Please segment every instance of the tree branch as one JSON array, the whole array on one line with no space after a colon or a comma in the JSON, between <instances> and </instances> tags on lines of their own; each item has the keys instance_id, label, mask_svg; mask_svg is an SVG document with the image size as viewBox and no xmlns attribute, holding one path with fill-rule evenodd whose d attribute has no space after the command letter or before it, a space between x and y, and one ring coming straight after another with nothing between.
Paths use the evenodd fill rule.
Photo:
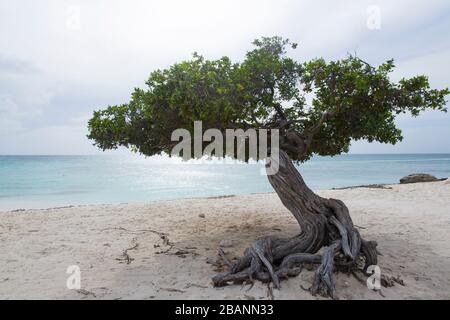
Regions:
<instances>
[{"instance_id":1,"label":"tree branch","mask_svg":"<svg viewBox=\"0 0 450 320\"><path fill-rule=\"evenodd\" d=\"M273 100L274 102L275 91L274 87L271 87L269 88L270 92L270 99L274 108L280 117L281 119L286 121L287 119L286 115L285 115L283 110L280 104L278 103L274 103Z\"/></svg>"},{"instance_id":2,"label":"tree branch","mask_svg":"<svg viewBox=\"0 0 450 320\"><path fill-rule=\"evenodd\" d=\"M335 110L331 112L329 111L325 111L321 116L320 120L313 126L306 130L305 130L307 133L305 143L305 153L309 148L312 142L314 135L318 133L326 121L331 117L335 115L339 112L340 107L338 106Z\"/></svg>"},{"instance_id":3,"label":"tree branch","mask_svg":"<svg viewBox=\"0 0 450 320\"><path fill-rule=\"evenodd\" d=\"M315 125L305 131L307 131L307 137L306 142L308 146L309 146L312 141L312 139L317 132L319 132L319 131L323 125L327 120L329 117L335 114L334 112L332 113L328 111L327 111L323 113L319 121Z\"/></svg>"},{"instance_id":4,"label":"tree branch","mask_svg":"<svg viewBox=\"0 0 450 320\"><path fill-rule=\"evenodd\" d=\"M324 124L329 118L333 116L339 111L339 107L332 112L327 111L322 114L320 120L315 124L309 128L305 130L303 134L299 134L299 133L295 131L290 129L286 130L286 137L287 142L282 144L281 148L296 154L302 156L306 155L311 144L314 136L318 133Z\"/></svg>"},{"instance_id":5,"label":"tree branch","mask_svg":"<svg viewBox=\"0 0 450 320\"><path fill-rule=\"evenodd\" d=\"M283 111L281 107L278 103L276 103L273 105L278 114L282 120L287 120L286 116Z\"/></svg>"}]
</instances>

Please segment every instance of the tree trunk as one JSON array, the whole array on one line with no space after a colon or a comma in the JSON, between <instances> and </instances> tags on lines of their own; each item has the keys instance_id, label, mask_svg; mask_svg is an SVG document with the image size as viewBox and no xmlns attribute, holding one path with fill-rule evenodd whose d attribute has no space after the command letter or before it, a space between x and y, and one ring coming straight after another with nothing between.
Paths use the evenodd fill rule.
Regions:
<instances>
[{"instance_id":1,"label":"tree trunk","mask_svg":"<svg viewBox=\"0 0 450 320\"><path fill-rule=\"evenodd\" d=\"M283 238L267 237L256 241L244 252L244 256L237 262L229 272L217 275L213 279L214 286L222 286L231 282L235 283L252 282L255 278L264 282L272 281L274 286L278 288L280 279L298 275L305 263L319 265L315 274L315 279L310 290L313 295L319 293L326 295L334 296L333 272L334 268L349 271L359 267L358 261L364 260L363 271L370 265L377 265L376 243L372 241L364 241L354 226L348 210L344 203L339 200L322 198L310 190L286 153L280 151L279 159L271 159L270 161L279 161L279 171L273 175L268 175L268 179L284 205L295 217L300 227L300 233L292 238ZM324 247L322 255L316 253Z\"/></svg>"}]
</instances>

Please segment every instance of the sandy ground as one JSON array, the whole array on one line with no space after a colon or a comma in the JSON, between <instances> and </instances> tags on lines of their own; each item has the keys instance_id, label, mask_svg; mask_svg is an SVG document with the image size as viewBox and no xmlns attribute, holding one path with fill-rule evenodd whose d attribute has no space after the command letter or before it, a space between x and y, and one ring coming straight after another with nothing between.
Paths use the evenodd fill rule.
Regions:
<instances>
[{"instance_id":1,"label":"sandy ground","mask_svg":"<svg viewBox=\"0 0 450 320\"><path fill-rule=\"evenodd\" d=\"M233 247L223 249L229 257L239 256L253 239L270 234L282 235L281 230L293 235L298 231L295 222L274 193L256 195L170 201L145 204L103 205L11 212L0 212L0 298L5 299L256 299L267 299L267 286L257 282L251 289L237 285L214 289L210 283L215 267L210 262L217 260L217 250L221 240L231 240ZM450 180L442 182L392 186L392 189L374 189L362 188L319 192L322 196L343 199L350 209L355 224L359 226L363 237L378 241L381 254L379 265L383 274L402 278L405 284L381 289L384 296L370 290L354 278L344 274L335 274L337 296L341 299L450 299ZM282 290L274 290L274 299L317 299L300 288L310 286L314 272L305 270L298 277L282 282ZM81 290L69 290L66 285L67 267L77 264L81 271ZM166 233L165 241L158 232ZM126 249L130 260L123 254Z\"/></svg>"}]
</instances>

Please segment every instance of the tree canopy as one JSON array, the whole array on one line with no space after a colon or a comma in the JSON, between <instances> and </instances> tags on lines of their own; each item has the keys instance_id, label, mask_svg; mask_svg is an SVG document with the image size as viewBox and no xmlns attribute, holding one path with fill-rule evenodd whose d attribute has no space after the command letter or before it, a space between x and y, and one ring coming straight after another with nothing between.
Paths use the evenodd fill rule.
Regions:
<instances>
[{"instance_id":1,"label":"tree canopy","mask_svg":"<svg viewBox=\"0 0 450 320\"><path fill-rule=\"evenodd\" d=\"M427 109L446 111L446 96L450 93L448 89L431 89L427 76L420 75L397 82L391 81L390 74L394 68L394 60L389 60L375 68L355 55L349 55L342 60L328 61L320 58L305 62L297 62L288 56L288 50L294 50L298 45L280 37L264 37L253 42L254 49L248 52L242 62L233 62L226 56L216 60L208 60L194 52L191 60L176 63L168 68L151 72L145 89L135 88L128 103L109 107L95 112L89 122L89 136L99 148L105 150L124 146L149 156L164 152L169 153L177 142L171 141L171 132L181 127L193 132L193 121L203 121L203 128L216 128L223 131L230 128L280 129L280 146L293 160L304 161L314 154L325 155L336 155L348 151L352 140L365 140L394 144L402 140L402 133L395 123L396 116L402 113L409 113L414 116Z\"/></svg>"}]
</instances>

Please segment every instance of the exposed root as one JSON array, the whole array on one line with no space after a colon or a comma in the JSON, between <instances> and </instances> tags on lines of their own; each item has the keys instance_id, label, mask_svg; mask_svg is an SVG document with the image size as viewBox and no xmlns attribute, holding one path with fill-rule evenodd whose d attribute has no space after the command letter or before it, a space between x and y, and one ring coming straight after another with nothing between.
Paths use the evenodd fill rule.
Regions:
<instances>
[{"instance_id":1,"label":"exposed root","mask_svg":"<svg viewBox=\"0 0 450 320\"><path fill-rule=\"evenodd\" d=\"M312 295L315 295L319 293L324 296L328 295L334 299L334 286L333 277L334 261L334 257L337 252L341 247L340 241L336 241L325 249L322 259L321 265L316 269L315 275L314 282L311 288Z\"/></svg>"},{"instance_id":2,"label":"exposed root","mask_svg":"<svg viewBox=\"0 0 450 320\"><path fill-rule=\"evenodd\" d=\"M229 260L222 248L219 248L218 251L218 253L220 257L228 266L228 267L232 268L233 267L233 263Z\"/></svg>"},{"instance_id":3,"label":"exposed root","mask_svg":"<svg viewBox=\"0 0 450 320\"><path fill-rule=\"evenodd\" d=\"M270 276L275 288L279 288L279 280L278 275L274 273L273 266L272 267L273 260L271 248L271 242L270 237L265 241L256 242L252 244L252 253L254 257L254 260L262 262L262 263ZM261 266L260 264L255 272L261 272Z\"/></svg>"},{"instance_id":4,"label":"exposed root","mask_svg":"<svg viewBox=\"0 0 450 320\"><path fill-rule=\"evenodd\" d=\"M267 298L270 300L274 300L274 298L273 289L270 283L268 283L267 288Z\"/></svg>"},{"instance_id":5,"label":"exposed root","mask_svg":"<svg viewBox=\"0 0 450 320\"><path fill-rule=\"evenodd\" d=\"M307 289L311 294L316 295L329 296L335 299L335 289L333 279L333 274L335 270L345 270L350 273L354 273L358 270L362 271L367 269L368 265L376 264L376 243L362 240L356 241L352 241L352 237L346 237L347 246L344 253L342 242L344 242L343 238L335 240L327 247L325 247L322 255L309 253L295 253L289 254L280 260L273 260L277 250L282 243L285 247L287 241L295 242L291 239L279 239L269 237L256 241L244 252L244 256L234 264L230 265L230 271L216 275L212 279L214 286L225 286L229 284L250 284L250 290L256 279L264 283L272 283L274 288L280 289L280 281L299 275L304 267L310 265L318 265L315 274L314 281L310 289ZM354 254L353 245L359 244L360 251ZM365 262L363 266L359 266L357 262L361 259ZM349 256L354 257L350 260Z\"/></svg>"},{"instance_id":6,"label":"exposed root","mask_svg":"<svg viewBox=\"0 0 450 320\"><path fill-rule=\"evenodd\" d=\"M377 258L378 252L376 246L377 248L377 242L373 241L366 241L362 240L361 245L361 250L362 254L365 258L365 263L363 269L364 273L366 273L367 269L370 265L376 265L378 260Z\"/></svg>"}]
</instances>

